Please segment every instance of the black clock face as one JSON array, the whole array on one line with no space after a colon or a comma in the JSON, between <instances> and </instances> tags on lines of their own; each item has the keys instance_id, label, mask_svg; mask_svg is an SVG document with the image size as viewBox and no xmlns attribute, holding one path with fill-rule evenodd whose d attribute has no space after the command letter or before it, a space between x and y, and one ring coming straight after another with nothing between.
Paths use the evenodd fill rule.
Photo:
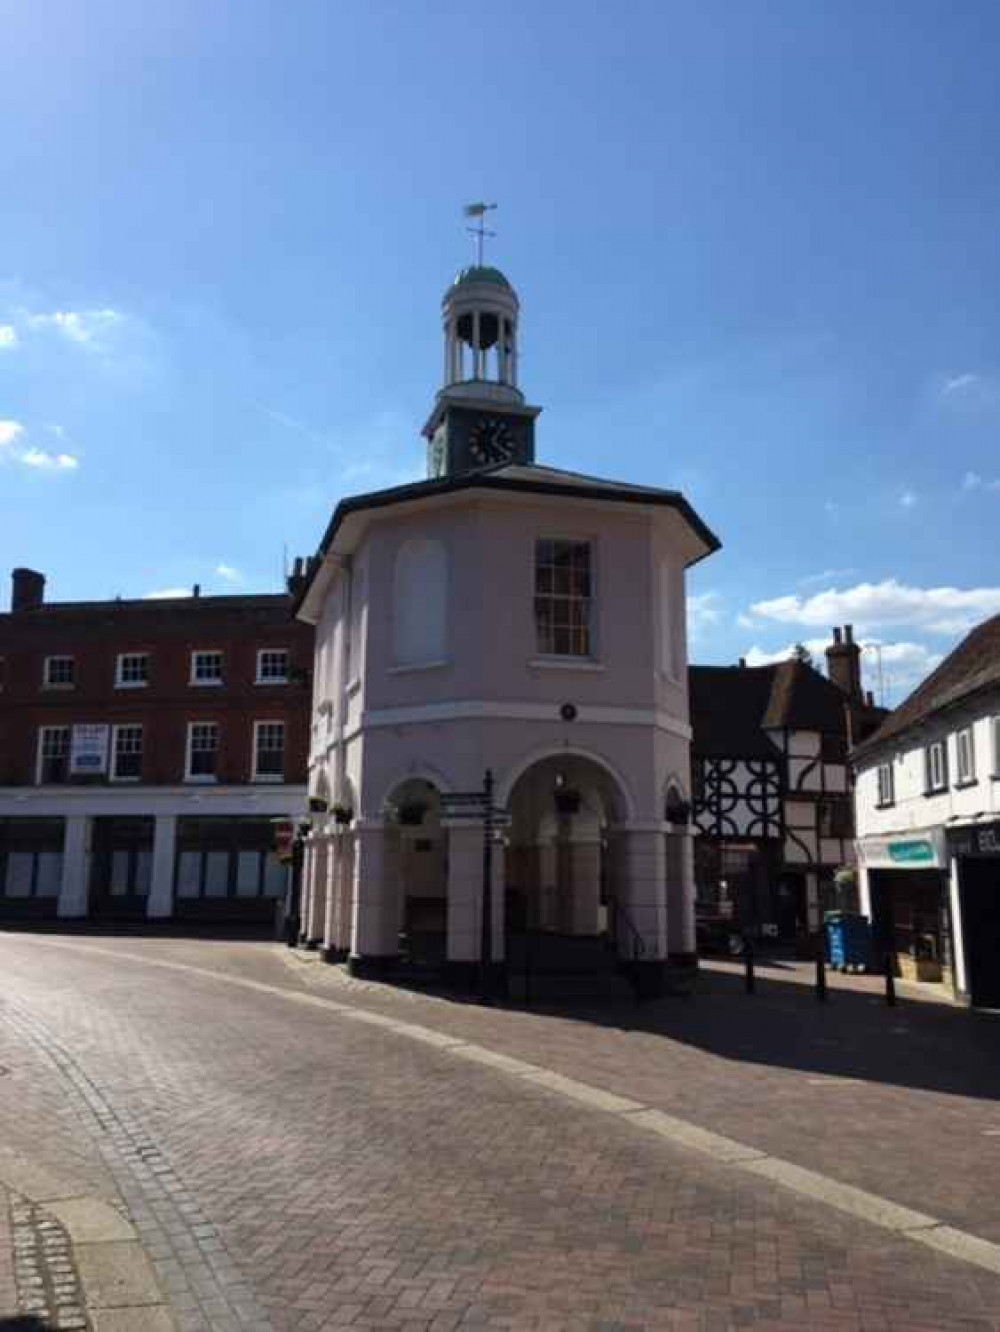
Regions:
<instances>
[{"instance_id":1,"label":"black clock face","mask_svg":"<svg viewBox=\"0 0 1000 1332\"><path fill-rule=\"evenodd\" d=\"M492 465L510 460L515 446L515 441L506 422L497 419L483 418L472 430L469 437L469 451L472 458L481 465Z\"/></svg>"}]
</instances>

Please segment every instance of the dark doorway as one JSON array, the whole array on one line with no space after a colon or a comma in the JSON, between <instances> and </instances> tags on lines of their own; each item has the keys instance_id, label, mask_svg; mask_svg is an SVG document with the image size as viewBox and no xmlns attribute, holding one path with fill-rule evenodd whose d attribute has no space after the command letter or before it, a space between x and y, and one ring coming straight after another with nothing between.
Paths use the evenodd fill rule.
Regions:
<instances>
[{"instance_id":1,"label":"dark doorway","mask_svg":"<svg viewBox=\"0 0 1000 1332\"><path fill-rule=\"evenodd\" d=\"M984 1007L1000 1007L1000 860L978 859L963 856L959 862L959 877L968 987L972 1005Z\"/></svg>"},{"instance_id":2,"label":"dark doorway","mask_svg":"<svg viewBox=\"0 0 1000 1332\"><path fill-rule=\"evenodd\" d=\"M94 820L90 882L90 915L98 919L120 921L145 920L152 873L154 819L150 817L101 817Z\"/></svg>"},{"instance_id":3,"label":"dark doorway","mask_svg":"<svg viewBox=\"0 0 1000 1332\"><path fill-rule=\"evenodd\" d=\"M805 875L801 873L784 873L779 878L777 892L778 935L782 942L790 943L809 933L807 885Z\"/></svg>"}]
</instances>

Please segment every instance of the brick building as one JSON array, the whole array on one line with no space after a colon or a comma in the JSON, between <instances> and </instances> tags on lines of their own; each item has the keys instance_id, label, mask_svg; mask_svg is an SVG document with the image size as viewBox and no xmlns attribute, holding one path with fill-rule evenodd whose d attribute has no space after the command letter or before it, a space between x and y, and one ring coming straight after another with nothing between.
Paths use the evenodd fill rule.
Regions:
<instances>
[{"instance_id":1,"label":"brick building","mask_svg":"<svg viewBox=\"0 0 1000 1332\"><path fill-rule=\"evenodd\" d=\"M46 603L44 575L22 568L13 573L11 611L0 615L0 920L59 918L270 921L285 886L286 873L273 854L273 819L298 815L304 807L313 630L291 619L289 595L190 596L176 599Z\"/></svg>"}]
</instances>

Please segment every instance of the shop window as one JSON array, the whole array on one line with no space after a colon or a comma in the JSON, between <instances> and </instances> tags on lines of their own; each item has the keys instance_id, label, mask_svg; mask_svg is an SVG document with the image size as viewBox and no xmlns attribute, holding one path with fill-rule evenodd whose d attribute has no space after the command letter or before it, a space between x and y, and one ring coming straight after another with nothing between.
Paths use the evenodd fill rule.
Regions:
<instances>
[{"instance_id":1,"label":"shop window","mask_svg":"<svg viewBox=\"0 0 1000 1332\"><path fill-rule=\"evenodd\" d=\"M894 775L891 761L878 766L877 773L878 807L891 806L894 802Z\"/></svg>"},{"instance_id":2,"label":"shop window","mask_svg":"<svg viewBox=\"0 0 1000 1332\"><path fill-rule=\"evenodd\" d=\"M956 736L957 768L957 781L959 785L972 784L976 779L974 741L973 728L969 726L959 731Z\"/></svg>"},{"instance_id":3,"label":"shop window","mask_svg":"<svg viewBox=\"0 0 1000 1332\"><path fill-rule=\"evenodd\" d=\"M560 539L542 539L535 543L535 587L534 602L536 629L536 649L540 655L588 658L593 655L593 610L592 551L590 542Z\"/></svg>"},{"instance_id":4,"label":"shop window","mask_svg":"<svg viewBox=\"0 0 1000 1332\"><path fill-rule=\"evenodd\" d=\"M68 779L70 748L70 726L46 726L39 729L37 782L43 785L65 783Z\"/></svg>"},{"instance_id":5,"label":"shop window","mask_svg":"<svg viewBox=\"0 0 1000 1332\"><path fill-rule=\"evenodd\" d=\"M178 853L176 865L175 890L177 899L278 898L284 894L288 871L278 860L273 846L274 832L270 822L251 819L206 818L181 820L178 830Z\"/></svg>"},{"instance_id":6,"label":"shop window","mask_svg":"<svg viewBox=\"0 0 1000 1332\"><path fill-rule=\"evenodd\" d=\"M0 897L14 899L54 899L59 896L62 876L63 821L59 819L0 819Z\"/></svg>"}]
</instances>

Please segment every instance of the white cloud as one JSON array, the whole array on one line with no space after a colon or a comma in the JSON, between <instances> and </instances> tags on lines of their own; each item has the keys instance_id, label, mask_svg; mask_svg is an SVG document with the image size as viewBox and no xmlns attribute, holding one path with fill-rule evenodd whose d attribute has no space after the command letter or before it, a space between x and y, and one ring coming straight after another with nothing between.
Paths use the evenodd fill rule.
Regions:
<instances>
[{"instance_id":1,"label":"white cloud","mask_svg":"<svg viewBox=\"0 0 1000 1332\"><path fill-rule=\"evenodd\" d=\"M687 613L689 630L692 638L697 638L719 620L719 594L713 591L709 591L704 593L687 596Z\"/></svg>"},{"instance_id":2,"label":"white cloud","mask_svg":"<svg viewBox=\"0 0 1000 1332\"><path fill-rule=\"evenodd\" d=\"M79 466L79 460L73 455L65 453L53 454L45 450L31 448L18 455L18 460L23 464L38 470L59 471L65 471L76 470Z\"/></svg>"},{"instance_id":3,"label":"white cloud","mask_svg":"<svg viewBox=\"0 0 1000 1332\"><path fill-rule=\"evenodd\" d=\"M12 349L18 346L19 340L16 328L12 325L8 324L0 324L0 350Z\"/></svg>"},{"instance_id":4,"label":"white cloud","mask_svg":"<svg viewBox=\"0 0 1000 1332\"><path fill-rule=\"evenodd\" d=\"M963 373L948 379L944 383L941 390L941 396L945 397L974 388L980 383L980 377L972 373Z\"/></svg>"},{"instance_id":5,"label":"white cloud","mask_svg":"<svg viewBox=\"0 0 1000 1332\"><path fill-rule=\"evenodd\" d=\"M899 503L901 507L908 508L914 507L918 502L918 498L915 492L909 489L905 489L899 497Z\"/></svg>"},{"instance_id":6,"label":"white cloud","mask_svg":"<svg viewBox=\"0 0 1000 1332\"><path fill-rule=\"evenodd\" d=\"M25 321L30 328L37 330L51 329L70 341L79 345L94 347L98 345L103 335L122 322L124 316L118 311L108 308L77 311L56 311L48 313L26 314Z\"/></svg>"},{"instance_id":7,"label":"white cloud","mask_svg":"<svg viewBox=\"0 0 1000 1332\"><path fill-rule=\"evenodd\" d=\"M963 478L962 489L968 491L983 489L991 491L1000 491L1000 479L995 479L987 481L978 473L971 471L967 471Z\"/></svg>"},{"instance_id":8,"label":"white cloud","mask_svg":"<svg viewBox=\"0 0 1000 1332\"><path fill-rule=\"evenodd\" d=\"M171 599L188 598L192 596L192 589L188 587L169 587L155 590L145 593L142 599Z\"/></svg>"},{"instance_id":9,"label":"white cloud","mask_svg":"<svg viewBox=\"0 0 1000 1332\"><path fill-rule=\"evenodd\" d=\"M744 612L739 612L736 617L736 623L738 627L745 629L752 630L758 627L757 621Z\"/></svg>"},{"instance_id":10,"label":"white cloud","mask_svg":"<svg viewBox=\"0 0 1000 1332\"><path fill-rule=\"evenodd\" d=\"M965 632L977 622L1000 611L1000 587L961 589L950 587L923 588L906 585L895 579L887 579L879 583L861 583L843 590L830 589L805 597L793 594L754 603L750 608L753 615L765 620L816 627L852 623L861 631L881 626L910 626L934 633L955 634Z\"/></svg>"},{"instance_id":11,"label":"white cloud","mask_svg":"<svg viewBox=\"0 0 1000 1332\"><path fill-rule=\"evenodd\" d=\"M775 651L766 651L754 645L743 655L748 666L763 666L775 664L785 661L792 657L798 645L797 643L790 643ZM824 651L829 640L821 638L811 638L802 641L800 645L805 647L813 657L816 664L822 663Z\"/></svg>"},{"instance_id":12,"label":"white cloud","mask_svg":"<svg viewBox=\"0 0 1000 1332\"><path fill-rule=\"evenodd\" d=\"M216 566L215 573L221 578L230 583L239 583L243 581L243 575L236 567L221 563Z\"/></svg>"},{"instance_id":13,"label":"white cloud","mask_svg":"<svg viewBox=\"0 0 1000 1332\"><path fill-rule=\"evenodd\" d=\"M821 572L803 577L798 580L799 586L809 586L832 581L839 578L850 577L858 572L853 568L825 569Z\"/></svg>"},{"instance_id":14,"label":"white cloud","mask_svg":"<svg viewBox=\"0 0 1000 1332\"><path fill-rule=\"evenodd\" d=\"M23 433L24 429L22 424L14 420L6 420L0 419L0 448L7 447L15 443Z\"/></svg>"}]
</instances>

